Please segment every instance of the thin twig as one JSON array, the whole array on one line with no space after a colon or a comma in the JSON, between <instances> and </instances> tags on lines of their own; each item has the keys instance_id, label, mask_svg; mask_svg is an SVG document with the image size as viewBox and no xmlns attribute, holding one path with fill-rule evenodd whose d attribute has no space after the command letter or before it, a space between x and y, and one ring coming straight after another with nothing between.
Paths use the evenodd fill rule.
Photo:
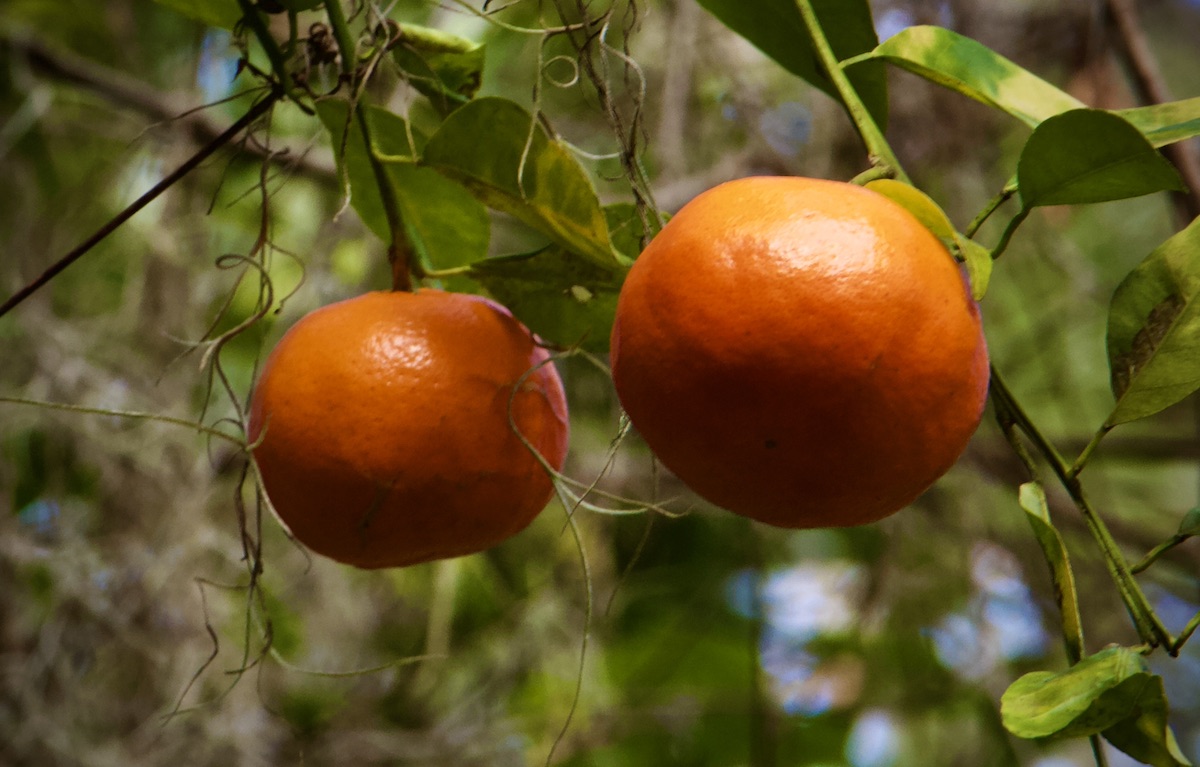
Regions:
<instances>
[{"instance_id":1,"label":"thin twig","mask_svg":"<svg viewBox=\"0 0 1200 767\"><path fill-rule=\"evenodd\" d=\"M282 91L273 90L265 97L253 105L248 112L222 133L203 147L174 171L110 220L86 240L50 266L45 272L17 292L0 306L0 318L6 314L88 252L129 219L198 166L211 155L225 145L269 110L282 95Z\"/></svg>"},{"instance_id":2,"label":"thin twig","mask_svg":"<svg viewBox=\"0 0 1200 767\"><path fill-rule=\"evenodd\" d=\"M131 110L147 117L156 123L167 123L185 135L189 140L202 145L215 140L224 130L223 125L199 109L190 108L173 97L121 72L94 61L54 47L27 35L0 30L0 47L6 47L21 55L34 73L55 81L71 85L99 96L117 106ZM271 153L254 141L244 146L244 151L255 156L270 157L274 163L293 168L308 177L325 182L336 181L336 170L332 163L316 159L302 151L275 151Z\"/></svg>"},{"instance_id":3,"label":"thin twig","mask_svg":"<svg viewBox=\"0 0 1200 767\"><path fill-rule=\"evenodd\" d=\"M1138 19L1136 4L1133 0L1108 0L1107 5L1112 24L1120 43L1121 52L1126 60L1140 101L1147 104L1159 104L1171 101L1172 97ZM1176 167L1191 194L1173 194L1178 211L1185 222L1200 216L1200 154L1196 150L1194 142L1176 142L1163 148L1163 152Z\"/></svg>"}]
</instances>

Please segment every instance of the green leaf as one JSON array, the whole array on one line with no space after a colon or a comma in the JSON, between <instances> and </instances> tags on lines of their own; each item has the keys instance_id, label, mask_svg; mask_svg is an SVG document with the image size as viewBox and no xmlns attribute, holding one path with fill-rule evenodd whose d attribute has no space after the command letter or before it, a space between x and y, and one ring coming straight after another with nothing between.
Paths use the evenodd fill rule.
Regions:
<instances>
[{"instance_id":1,"label":"green leaf","mask_svg":"<svg viewBox=\"0 0 1200 767\"><path fill-rule=\"evenodd\" d=\"M426 97L443 116L474 98L481 85L485 59L485 48L482 44L431 28L401 24L399 42L392 50L394 60L414 88Z\"/></svg>"},{"instance_id":2,"label":"green leaf","mask_svg":"<svg viewBox=\"0 0 1200 767\"><path fill-rule=\"evenodd\" d=\"M1056 601L1060 609L1062 629L1068 657L1073 663L1081 660L1084 653L1084 639L1076 586L1066 547L1060 534L1050 519L1047 500L1044 489L1036 481L1022 484L1019 491L1019 502L1028 519L1050 569Z\"/></svg>"},{"instance_id":3,"label":"green leaf","mask_svg":"<svg viewBox=\"0 0 1200 767\"><path fill-rule=\"evenodd\" d=\"M627 266L640 254L644 243L648 241L649 235L635 205L631 203L617 203L604 207L604 213L614 249L624 257L622 265Z\"/></svg>"},{"instance_id":4,"label":"green leaf","mask_svg":"<svg viewBox=\"0 0 1200 767\"><path fill-rule=\"evenodd\" d=\"M746 39L790 72L839 100L836 89L821 69L817 55L794 0L699 0L700 4L729 28ZM878 43L867 0L813 0L814 10L836 57L843 60L871 51ZM887 113L886 74L880 66L858 66L847 75L869 111L881 128L886 125Z\"/></svg>"},{"instance_id":5,"label":"green leaf","mask_svg":"<svg viewBox=\"0 0 1200 767\"><path fill-rule=\"evenodd\" d=\"M956 232L956 241L957 251L966 268L974 301L981 301L984 297L989 286L994 264L991 253L987 248L972 240Z\"/></svg>"},{"instance_id":6,"label":"green leaf","mask_svg":"<svg viewBox=\"0 0 1200 767\"><path fill-rule=\"evenodd\" d=\"M1021 738L1076 737L1097 734L1139 713L1137 708L1153 678L1139 654L1124 647L1112 647L1089 657L1060 673L1042 671L1029 673L1016 680L1004 693L1001 700L1001 715L1004 726L1013 734Z\"/></svg>"},{"instance_id":7,"label":"green leaf","mask_svg":"<svg viewBox=\"0 0 1200 767\"><path fill-rule=\"evenodd\" d=\"M1154 146L1159 147L1200 135L1200 96L1191 99L1116 111L1117 113L1136 127Z\"/></svg>"},{"instance_id":8,"label":"green leaf","mask_svg":"<svg viewBox=\"0 0 1200 767\"><path fill-rule=\"evenodd\" d=\"M188 17L208 25L232 30L242 17L242 13L237 0L154 0L160 4L170 8Z\"/></svg>"},{"instance_id":9,"label":"green leaf","mask_svg":"<svg viewBox=\"0 0 1200 767\"><path fill-rule=\"evenodd\" d=\"M1044 205L1093 203L1135 197L1159 191L1184 188L1175 168L1158 153L1136 128L1120 117L1102 110L1078 109L1048 118L1038 126L1028 140L1019 159L1017 177L1022 204L1026 209Z\"/></svg>"},{"instance_id":10,"label":"green leaf","mask_svg":"<svg viewBox=\"0 0 1200 767\"><path fill-rule=\"evenodd\" d=\"M1161 678L1149 672L1141 655L1127 648L1112 647L1085 659L1061 673L1035 672L1025 675L1012 684L1001 698L1001 715L1005 727L1016 736L1027 738L1048 738L1081 737L1101 734L1114 746L1132 757L1155 767L1189 767L1191 763L1183 756L1167 723L1167 703Z\"/></svg>"},{"instance_id":11,"label":"green leaf","mask_svg":"<svg viewBox=\"0 0 1200 767\"><path fill-rule=\"evenodd\" d=\"M866 188L883 195L905 208L939 239L949 247L956 239L956 232L949 218L938 204L924 192L909 184L892 179L878 179L865 184Z\"/></svg>"},{"instance_id":12,"label":"green leaf","mask_svg":"<svg viewBox=\"0 0 1200 767\"><path fill-rule=\"evenodd\" d=\"M514 315L547 342L564 347L579 347L596 353L608 350L618 293L631 260L623 257L621 266L614 268L601 267L556 245L534 253L487 259L472 265L469 275L512 311ZM642 239L643 224L632 204L621 203L605 207L604 212L616 244L621 249L636 253Z\"/></svg>"},{"instance_id":13,"label":"green leaf","mask_svg":"<svg viewBox=\"0 0 1200 767\"><path fill-rule=\"evenodd\" d=\"M604 214L586 171L564 145L550 138L521 106L505 99L492 97L476 99L450 114L424 149L424 163L465 184L477 197L490 206L510 214L539 231L564 248L582 256L601 267L617 267L620 262L610 242Z\"/></svg>"},{"instance_id":14,"label":"green leaf","mask_svg":"<svg viewBox=\"0 0 1200 767\"><path fill-rule=\"evenodd\" d=\"M903 30L879 45L870 55L869 59L881 59L935 83L1005 112L1033 128L1055 114L1084 107L1083 103L976 41L955 32L935 26L913 26Z\"/></svg>"},{"instance_id":15,"label":"green leaf","mask_svg":"<svg viewBox=\"0 0 1200 767\"><path fill-rule=\"evenodd\" d=\"M1162 679L1155 675L1136 690L1136 698L1131 690L1132 714L1102 732L1103 736L1112 745L1140 762L1157 767L1190 767L1192 763L1182 754L1175 737L1167 722L1168 706Z\"/></svg>"},{"instance_id":16,"label":"green leaf","mask_svg":"<svg viewBox=\"0 0 1200 767\"><path fill-rule=\"evenodd\" d=\"M407 237L424 264L429 268L442 269L465 265L486 256L490 237L490 222L486 209L461 185L431 169L416 164L412 157L414 148L410 140L410 129L402 118L380 108L369 107L367 113L376 150L386 159L384 165L395 195ZM349 181L350 202L370 229L384 241L390 241L391 237L377 181L366 152L366 145L357 121L348 124L349 106L345 101L329 99L316 103L318 114L330 134L340 173ZM419 148L420 136L412 138Z\"/></svg>"},{"instance_id":17,"label":"green leaf","mask_svg":"<svg viewBox=\"0 0 1200 767\"><path fill-rule=\"evenodd\" d=\"M1200 507L1194 507L1186 513L1181 522L1178 531L1175 535L1188 537L1200 535Z\"/></svg>"},{"instance_id":18,"label":"green leaf","mask_svg":"<svg viewBox=\"0 0 1200 767\"><path fill-rule=\"evenodd\" d=\"M596 352L607 352L623 273L603 269L558 246L550 246L535 253L487 259L473 264L469 274L487 289L490 294L511 310L516 317L546 342L563 347L577 347Z\"/></svg>"},{"instance_id":19,"label":"green leaf","mask_svg":"<svg viewBox=\"0 0 1200 767\"><path fill-rule=\"evenodd\" d=\"M985 295L992 271L993 262L989 250L957 232L949 218L938 204L922 191L909 184L891 179L878 179L865 184L866 188L886 196L909 211L945 245L948 251L965 264L973 297L978 302Z\"/></svg>"},{"instance_id":20,"label":"green leaf","mask_svg":"<svg viewBox=\"0 0 1200 767\"><path fill-rule=\"evenodd\" d=\"M1108 321L1107 346L1113 392L1117 402L1106 423L1110 426L1146 417L1180 401L1200 387L1200 291L1200 218L1150 253L1117 287L1110 306Z\"/></svg>"}]
</instances>

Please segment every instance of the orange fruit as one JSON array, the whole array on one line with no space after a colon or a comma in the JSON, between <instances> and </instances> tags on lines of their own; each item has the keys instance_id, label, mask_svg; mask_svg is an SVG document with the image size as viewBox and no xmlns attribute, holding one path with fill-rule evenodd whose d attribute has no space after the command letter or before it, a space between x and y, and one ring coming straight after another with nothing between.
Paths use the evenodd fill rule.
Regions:
<instances>
[{"instance_id":1,"label":"orange fruit","mask_svg":"<svg viewBox=\"0 0 1200 767\"><path fill-rule=\"evenodd\" d=\"M568 412L562 383L546 352L505 308L479 296L424 290L417 292L374 292L317 309L292 326L269 355L250 403L249 436L264 488L276 512L298 541L326 557L364 568L394 567L468 554L491 547L525 528L547 503L553 492L551 476L530 450L531 446L557 471L567 452Z\"/></svg>"},{"instance_id":2,"label":"orange fruit","mask_svg":"<svg viewBox=\"0 0 1200 767\"><path fill-rule=\"evenodd\" d=\"M755 177L722 184L698 196L677 213L635 261L620 293L611 342L612 371L617 394L631 421L664 465L702 497L735 513L781 527L804 528L858 525L884 518L912 502L956 461L979 423L986 399L989 365L979 314L960 269L943 245L907 211L884 196L852 184L800 178Z\"/></svg>"}]
</instances>

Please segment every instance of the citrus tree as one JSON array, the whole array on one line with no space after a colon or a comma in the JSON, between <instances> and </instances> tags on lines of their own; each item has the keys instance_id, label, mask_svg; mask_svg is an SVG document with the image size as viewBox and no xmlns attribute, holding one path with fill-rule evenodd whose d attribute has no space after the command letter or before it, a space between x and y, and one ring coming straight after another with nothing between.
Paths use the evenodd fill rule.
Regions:
<instances>
[{"instance_id":1,"label":"citrus tree","mask_svg":"<svg viewBox=\"0 0 1200 767\"><path fill-rule=\"evenodd\" d=\"M53 5L24 0L2 28L11 119L0 134L36 198L56 201L51 232L34 231L15 202L4 244L30 249L6 266L0 336L13 339L5 376L7 518L0 567L14 669L0 711L13 763L241 760L439 764L1057 764L1053 758L1185 766L1197 743L1196 558L1187 551L1200 519L1172 470L1105 466L1122 432L1147 439L1180 419L1200 385L1194 305L1200 285L1200 231L1194 193L1200 98L1173 101L1151 86L1142 105L1089 104L940 19L919 25L904 3L813 0L391 4L326 0L165 0L119 7L170 89L174 50L199 46L217 80L202 87L213 103L174 103L111 66L86 13L55 28ZM64 83L191 134L187 147L126 163L142 196L115 211L86 205L90 179L128 149L98 129L62 144L41 77ZM720 23L723 43L804 107L755 115L775 162L750 157L725 178L704 174L678 188L681 136L717 147L694 164L717 165L748 123L735 72L680 88L681 59ZM1159 84L1129 5L1108 8L1144 83ZM826 149L847 159L796 166L778 160L816 124L832 126ZM1087 315L1037 287L1089 274ZM995 151L976 185L947 181L942 168ZM127 396L130 378L176 381L170 401ZM57 121L89 125L86 97L54 107ZM121 361L101 393L90 388L96 355ZM1069 349L1075 381L1054 380L1057 362L1041 348ZM146 338L133 356L94 337ZM267 716L240 738L224 716ZM970 102L958 129L933 108ZM1043 617L1059 637L1059 652L1038 645ZM690 108L707 118L689 135L677 115ZM164 634L197 654L174 658ZM917 152L894 137L926 136ZM55 167L60 145L76 163ZM1077 349L1103 346L1101 363Z\"/></svg>"}]
</instances>

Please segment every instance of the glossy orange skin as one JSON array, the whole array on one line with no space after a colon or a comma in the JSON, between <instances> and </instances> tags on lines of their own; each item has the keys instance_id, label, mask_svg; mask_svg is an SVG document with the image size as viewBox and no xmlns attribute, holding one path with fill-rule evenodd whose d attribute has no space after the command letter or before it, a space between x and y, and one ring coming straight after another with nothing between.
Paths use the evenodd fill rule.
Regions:
<instances>
[{"instance_id":1,"label":"glossy orange skin","mask_svg":"<svg viewBox=\"0 0 1200 767\"><path fill-rule=\"evenodd\" d=\"M415 292L375 292L317 309L291 327L267 359L251 402L249 434L263 484L276 512L298 540L319 554L363 568L395 567L468 554L491 547L526 528L553 495L550 475L513 431L513 424L556 471L564 464L568 441L568 411L562 383L546 352L504 308L481 297L430 290Z\"/></svg>"},{"instance_id":2,"label":"glossy orange skin","mask_svg":"<svg viewBox=\"0 0 1200 767\"><path fill-rule=\"evenodd\" d=\"M725 183L702 194L681 209L634 263L620 295L612 338L611 362L616 390L631 421L666 467L704 498L731 511L773 525L790 528L850 526L879 520L910 504L956 461L979 423L987 396L988 358L978 310L959 267L939 241L908 212L884 196L852 184L800 178L755 177Z\"/></svg>"}]
</instances>

